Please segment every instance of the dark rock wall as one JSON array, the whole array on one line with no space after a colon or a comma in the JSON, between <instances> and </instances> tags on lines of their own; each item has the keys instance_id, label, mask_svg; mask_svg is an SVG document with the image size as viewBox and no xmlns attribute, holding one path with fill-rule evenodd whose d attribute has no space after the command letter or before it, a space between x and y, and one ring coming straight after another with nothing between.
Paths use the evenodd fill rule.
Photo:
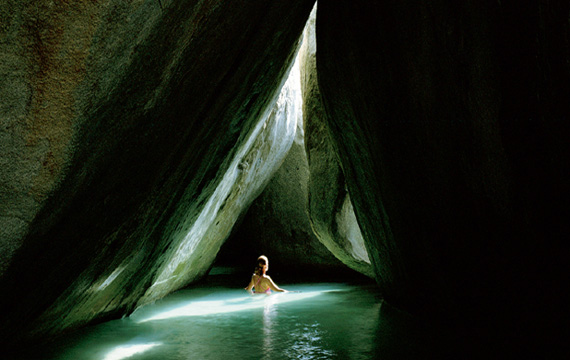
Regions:
<instances>
[{"instance_id":1,"label":"dark rock wall","mask_svg":"<svg viewBox=\"0 0 570 360\"><path fill-rule=\"evenodd\" d=\"M180 199L194 199L188 211L197 215L236 153L276 94L293 55L304 24L313 5L311 1L252 1L245 3L215 1L166 0L128 2L10 2L1 8L2 90L7 100L2 102L2 164L2 193L1 221L15 231L2 231L2 248L10 250L2 255L2 295L2 309L11 309L0 317L2 341L9 342L25 333L47 334L132 310L152 281L170 244L174 215L191 216L177 209L189 206ZM116 288L95 303L85 301L92 289L107 289L116 277L123 279L111 285Z\"/></svg>"},{"instance_id":2,"label":"dark rock wall","mask_svg":"<svg viewBox=\"0 0 570 360\"><path fill-rule=\"evenodd\" d=\"M562 302L559 291L565 284L564 260L567 254L568 223L569 143L570 81L569 2L533 1L523 3L508 1L461 2L445 1L350 1L330 0L319 2L317 17L317 62L320 88L355 210L375 268L377 281L390 302L417 313L440 315L469 327L482 327L500 332L508 326L510 335L529 330L529 324L550 326L561 323Z\"/></svg>"}]
</instances>

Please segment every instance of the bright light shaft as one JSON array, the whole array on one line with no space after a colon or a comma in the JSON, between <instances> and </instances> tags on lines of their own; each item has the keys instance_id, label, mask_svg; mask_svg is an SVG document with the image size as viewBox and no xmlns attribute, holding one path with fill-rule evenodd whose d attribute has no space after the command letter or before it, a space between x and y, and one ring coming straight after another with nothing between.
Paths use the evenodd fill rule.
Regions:
<instances>
[{"instance_id":1,"label":"bright light shaft","mask_svg":"<svg viewBox=\"0 0 570 360\"><path fill-rule=\"evenodd\" d=\"M150 343L148 344L126 345L119 346L114 349L107 354L103 360L121 360L146 351L156 346L161 345L161 343Z\"/></svg>"},{"instance_id":2,"label":"bright light shaft","mask_svg":"<svg viewBox=\"0 0 570 360\"><path fill-rule=\"evenodd\" d=\"M268 295L256 295L238 299L224 300L198 301L194 301L187 304L168 311L159 312L155 315L139 321L141 323L149 321L161 320L179 317L200 316L224 313L228 313L258 308L263 308L270 302L272 305L302 300L314 297L323 293L322 291L315 291L304 293L292 293Z\"/></svg>"}]
</instances>

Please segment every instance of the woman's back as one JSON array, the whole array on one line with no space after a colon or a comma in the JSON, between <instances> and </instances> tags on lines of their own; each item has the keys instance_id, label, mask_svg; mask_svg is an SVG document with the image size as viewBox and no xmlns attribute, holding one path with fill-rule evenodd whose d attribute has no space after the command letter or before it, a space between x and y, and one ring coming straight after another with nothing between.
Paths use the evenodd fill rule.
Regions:
<instances>
[{"instance_id":1,"label":"woman's back","mask_svg":"<svg viewBox=\"0 0 570 360\"><path fill-rule=\"evenodd\" d=\"M265 275L259 275L255 274L253 275L254 287L255 293L270 293L271 291L271 280L269 276Z\"/></svg>"},{"instance_id":2,"label":"woman's back","mask_svg":"<svg viewBox=\"0 0 570 360\"><path fill-rule=\"evenodd\" d=\"M268 258L262 255L258 259L258 264L256 268L249 284L245 289L246 290L252 292L253 288L255 293L265 293L270 294L271 290L279 292L286 292L286 290L279 288L273 281L270 277L265 274L268 268Z\"/></svg>"}]
</instances>

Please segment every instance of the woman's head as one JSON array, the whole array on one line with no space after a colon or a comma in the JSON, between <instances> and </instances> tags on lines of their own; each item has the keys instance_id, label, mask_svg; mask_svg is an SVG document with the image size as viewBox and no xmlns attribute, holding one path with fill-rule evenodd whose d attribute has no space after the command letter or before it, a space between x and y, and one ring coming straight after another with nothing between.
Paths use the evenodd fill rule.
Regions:
<instances>
[{"instance_id":1,"label":"woman's head","mask_svg":"<svg viewBox=\"0 0 570 360\"><path fill-rule=\"evenodd\" d=\"M266 256L262 255L258 257L257 261L257 265L255 269L255 273L258 275L261 275L265 273L268 269L268 259Z\"/></svg>"},{"instance_id":2,"label":"woman's head","mask_svg":"<svg viewBox=\"0 0 570 360\"><path fill-rule=\"evenodd\" d=\"M260 256L259 256L257 260L258 262L258 264L265 265L268 269L268 258L266 256L262 255Z\"/></svg>"}]
</instances>

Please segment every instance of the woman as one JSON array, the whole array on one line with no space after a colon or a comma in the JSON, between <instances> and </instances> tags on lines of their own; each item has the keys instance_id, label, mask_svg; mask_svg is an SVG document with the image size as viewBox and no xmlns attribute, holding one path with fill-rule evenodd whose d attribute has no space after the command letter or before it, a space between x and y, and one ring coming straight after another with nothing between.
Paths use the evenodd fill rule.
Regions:
<instances>
[{"instance_id":1,"label":"woman","mask_svg":"<svg viewBox=\"0 0 570 360\"><path fill-rule=\"evenodd\" d=\"M273 281L266 273L268 269L268 258L262 255L257 259L258 263L254 271L254 273L249 284L245 289L251 293L261 293L270 294L272 290L278 292L286 292L286 290L279 288Z\"/></svg>"}]
</instances>

